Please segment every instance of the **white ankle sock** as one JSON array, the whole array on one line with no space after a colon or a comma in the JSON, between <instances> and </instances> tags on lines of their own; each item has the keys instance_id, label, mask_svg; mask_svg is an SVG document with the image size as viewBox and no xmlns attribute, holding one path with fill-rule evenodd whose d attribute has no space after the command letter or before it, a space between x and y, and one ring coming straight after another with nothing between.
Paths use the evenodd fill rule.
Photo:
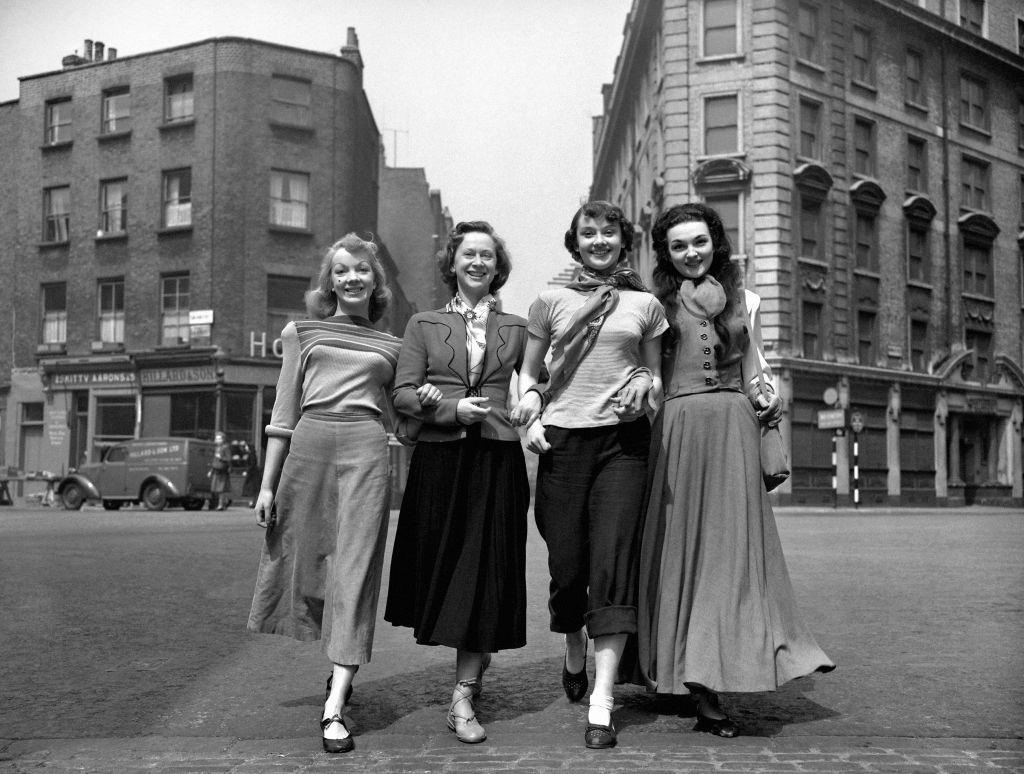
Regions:
<instances>
[{"instance_id":1,"label":"white ankle sock","mask_svg":"<svg viewBox=\"0 0 1024 774\"><path fill-rule=\"evenodd\" d=\"M600 725L610 725L611 719L610 714L613 708L614 700L612 694L601 694L591 693L588 717L588 722Z\"/></svg>"}]
</instances>

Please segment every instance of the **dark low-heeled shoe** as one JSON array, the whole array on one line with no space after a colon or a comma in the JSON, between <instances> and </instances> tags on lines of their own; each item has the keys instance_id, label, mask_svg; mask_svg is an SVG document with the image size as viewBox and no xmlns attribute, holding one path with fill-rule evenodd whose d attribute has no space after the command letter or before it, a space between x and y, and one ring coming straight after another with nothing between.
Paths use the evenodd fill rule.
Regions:
<instances>
[{"instance_id":1,"label":"dark low-heeled shoe","mask_svg":"<svg viewBox=\"0 0 1024 774\"><path fill-rule=\"evenodd\" d=\"M325 694L325 701L328 699L330 694L333 680L333 673L327 678ZM351 698L353 691L353 687L351 682L346 690L344 700L344 704L347 705Z\"/></svg>"},{"instance_id":2,"label":"dark low-heeled shoe","mask_svg":"<svg viewBox=\"0 0 1024 774\"><path fill-rule=\"evenodd\" d=\"M566 696L570 702L579 702L585 695L589 687L589 681L586 669L586 648L584 654L584 665L583 669L576 673L569 672L566 666L565 655L563 659L562 684Z\"/></svg>"},{"instance_id":3,"label":"dark low-heeled shoe","mask_svg":"<svg viewBox=\"0 0 1024 774\"><path fill-rule=\"evenodd\" d=\"M608 723L610 725L588 724L585 731L585 746L590 749L606 749L614 747L617 743L617 733L613 723Z\"/></svg>"},{"instance_id":4,"label":"dark low-heeled shoe","mask_svg":"<svg viewBox=\"0 0 1024 774\"><path fill-rule=\"evenodd\" d=\"M322 736L323 750L328 753L346 753L352 751L355 747L354 741L350 733L347 737L340 739L332 739ZM323 733L331 724L335 722L339 723L348 731L347 725L339 714L320 720L320 726Z\"/></svg>"},{"instance_id":5,"label":"dark low-heeled shoe","mask_svg":"<svg viewBox=\"0 0 1024 774\"><path fill-rule=\"evenodd\" d=\"M710 718L702 715L698 715L696 724L693 730L707 732L720 737L727 738L733 738L739 735L739 727L734 721L727 717L721 718Z\"/></svg>"}]
</instances>

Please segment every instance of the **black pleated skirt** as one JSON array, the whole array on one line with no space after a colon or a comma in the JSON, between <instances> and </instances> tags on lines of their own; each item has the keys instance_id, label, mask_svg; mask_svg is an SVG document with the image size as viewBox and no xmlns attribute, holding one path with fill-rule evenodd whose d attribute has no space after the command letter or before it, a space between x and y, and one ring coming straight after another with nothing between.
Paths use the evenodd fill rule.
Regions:
<instances>
[{"instance_id":1,"label":"black pleated skirt","mask_svg":"<svg viewBox=\"0 0 1024 774\"><path fill-rule=\"evenodd\" d=\"M418 643L453 647L476 652L491 652L525 646L525 552L529 487L522 447L519 442L484 439L472 427L468 438L447 442L420 442L413 452L394 545L385 618L394 625L411 627Z\"/></svg>"}]
</instances>

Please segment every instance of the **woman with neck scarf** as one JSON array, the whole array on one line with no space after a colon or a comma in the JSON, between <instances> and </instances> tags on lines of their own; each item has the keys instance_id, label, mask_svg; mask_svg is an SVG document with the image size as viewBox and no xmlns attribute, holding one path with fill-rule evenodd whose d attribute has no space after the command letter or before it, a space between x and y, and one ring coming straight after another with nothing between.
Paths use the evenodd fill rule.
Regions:
<instances>
[{"instance_id":1,"label":"woman with neck scarf","mask_svg":"<svg viewBox=\"0 0 1024 774\"><path fill-rule=\"evenodd\" d=\"M654 283L672 326L662 340L666 400L654 426L648 503L641 544L638 633L640 681L662 694L692 694L697 703L697 729L724 737L736 737L740 727L723 712L717 693L772 691L787 680L835 668L802 622L796 607L760 465L760 424L778 423L783 407L768 378L762 394L759 373L768 368L759 350L758 295L740 288L738 273L720 215L701 203L669 207L657 220L651 234L656 257Z\"/></svg>"},{"instance_id":2,"label":"woman with neck scarf","mask_svg":"<svg viewBox=\"0 0 1024 774\"><path fill-rule=\"evenodd\" d=\"M459 222L450 233L438 266L453 298L443 309L418 313L408 322L395 377L394 403L417 436L400 513L392 557L385 619L393 624L412 628L417 643L455 648L456 678L446 722L461 743L483 742L487 734L475 715L474 701L482 690L482 677L493 652L525 646L525 554L529 485L519 434L509 423L507 412L512 375L521 365L526 337L526 319L500 311L494 296L510 276L511 264L503 241L486 221Z\"/></svg>"},{"instance_id":3,"label":"woman with neck scarf","mask_svg":"<svg viewBox=\"0 0 1024 774\"><path fill-rule=\"evenodd\" d=\"M624 645L637 626L636 590L637 552L651 430L645 409L654 410L660 397L660 336L668 328L663 309L626 262L632 246L633 226L618 206L595 200L578 209L565 236L564 245L581 267L578 278L566 287L541 293L530 308L526 351L519 381L520 402L510 415L513 424L527 426L528 449L540 455L535 500L535 520L549 551L551 631L566 635L561 684L569 701L581 701L589 686L586 667L588 636L595 641L595 677L584 738L587 748L607 748L616 745L612 691ZM549 381L539 384L540 368L550 347Z\"/></svg>"}]
</instances>

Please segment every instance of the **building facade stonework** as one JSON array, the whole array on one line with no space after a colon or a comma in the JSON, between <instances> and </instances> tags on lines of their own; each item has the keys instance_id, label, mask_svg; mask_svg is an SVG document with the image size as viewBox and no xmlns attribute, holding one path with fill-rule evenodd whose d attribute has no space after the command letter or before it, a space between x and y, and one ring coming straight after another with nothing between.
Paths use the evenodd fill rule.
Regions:
<instances>
[{"instance_id":1,"label":"building facade stonework","mask_svg":"<svg viewBox=\"0 0 1024 774\"><path fill-rule=\"evenodd\" d=\"M663 208L689 200L704 200L722 213L746 285L763 297L761 320L766 355L776 374L787 407L782 427L794 472L777 496L782 502L893 504L1022 503L1022 439L1024 268L1024 10L1015 0L859 0L636 0L629 13L613 82L604 86L604 112L594 120L594 176L591 195L621 204L638 225L636 265L649 278L653 263L649 228ZM842 409L844 429L819 428L819 411Z\"/></svg>"}]
</instances>

